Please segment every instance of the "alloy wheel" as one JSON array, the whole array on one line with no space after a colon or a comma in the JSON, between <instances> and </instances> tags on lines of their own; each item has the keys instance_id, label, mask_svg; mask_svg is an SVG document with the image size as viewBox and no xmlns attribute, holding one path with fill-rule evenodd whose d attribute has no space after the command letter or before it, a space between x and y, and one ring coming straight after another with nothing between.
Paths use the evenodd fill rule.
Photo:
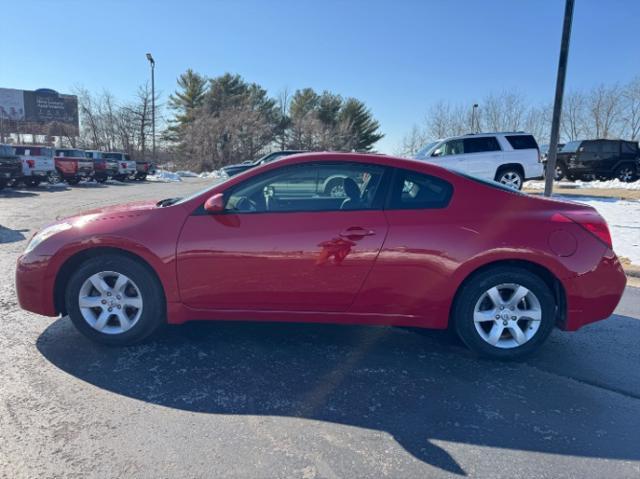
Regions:
<instances>
[{"instance_id":1,"label":"alloy wheel","mask_svg":"<svg viewBox=\"0 0 640 479\"><path fill-rule=\"evenodd\" d=\"M513 171L507 171L500 176L499 182L505 185L514 189L519 190L521 186L522 182L521 176L517 173Z\"/></svg>"},{"instance_id":2,"label":"alloy wheel","mask_svg":"<svg viewBox=\"0 0 640 479\"><path fill-rule=\"evenodd\" d=\"M540 327L542 316L542 310L540 302L533 292L520 284L508 283L495 286L482 293L474 308L473 319L476 331L484 341L492 346L503 349L509 349L518 347L526 343L534 337Z\"/></svg>"},{"instance_id":3,"label":"alloy wheel","mask_svg":"<svg viewBox=\"0 0 640 479\"><path fill-rule=\"evenodd\" d=\"M618 175L618 179L623 182L630 182L633 180L634 174L634 170L630 167L624 167L619 170Z\"/></svg>"},{"instance_id":4,"label":"alloy wheel","mask_svg":"<svg viewBox=\"0 0 640 479\"><path fill-rule=\"evenodd\" d=\"M93 329L106 334L121 334L132 328L139 321L143 308L143 300L138 286L126 275L112 271L105 271L94 274L86 279L79 291L78 300L79 309L84 319Z\"/></svg>"}]
</instances>

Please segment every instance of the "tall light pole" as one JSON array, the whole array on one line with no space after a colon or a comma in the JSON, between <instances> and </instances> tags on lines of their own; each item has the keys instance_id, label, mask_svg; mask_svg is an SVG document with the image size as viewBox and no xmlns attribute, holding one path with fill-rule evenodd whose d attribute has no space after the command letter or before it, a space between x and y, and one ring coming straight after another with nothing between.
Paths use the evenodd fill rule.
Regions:
<instances>
[{"instance_id":1,"label":"tall light pole","mask_svg":"<svg viewBox=\"0 0 640 479\"><path fill-rule=\"evenodd\" d=\"M570 39L574 6L574 0L566 0L563 28L558 68L555 97L549 148L546 167L544 196L551 196L557 161L557 147L559 140L559 132L562 106Z\"/></svg>"},{"instance_id":2,"label":"tall light pole","mask_svg":"<svg viewBox=\"0 0 640 479\"><path fill-rule=\"evenodd\" d=\"M472 133L478 133L479 127L479 122L477 116L477 109L479 105L476 103L474 103L472 109Z\"/></svg>"},{"instance_id":3,"label":"tall light pole","mask_svg":"<svg viewBox=\"0 0 640 479\"><path fill-rule=\"evenodd\" d=\"M156 163L156 148L155 121L155 92L154 77L155 61L150 53L146 53L146 57L150 63L151 71L151 77L152 99L152 159L153 163Z\"/></svg>"}]
</instances>

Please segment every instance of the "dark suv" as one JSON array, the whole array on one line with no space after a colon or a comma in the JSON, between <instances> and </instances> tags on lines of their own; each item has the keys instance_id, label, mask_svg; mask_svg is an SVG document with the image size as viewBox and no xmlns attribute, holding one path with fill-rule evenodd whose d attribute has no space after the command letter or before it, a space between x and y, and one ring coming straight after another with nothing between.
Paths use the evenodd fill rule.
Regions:
<instances>
[{"instance_id":1,"label":"dark suv","mask_svg":"<svg viewBox=\"0 0 640 479\"><path fill-rule=\"evenodd\" d=\"M609 179L616 178L624 182L631 182L637 180L640 164L640 156L638 142L621 140L601 140L591 140L573 141L564 145L557 155L557 165L555 178L560 179L566 176L569 180L582 179L586 180L593 179Z\"/></svg>"},{"instance_id":2,"label":"dark suv","mask_svg":"<svg viewBox=\"0 0 640 479\"><path fill-rule=\"evenodd\" d=\"M283 150L281 151L276 151L268 154L252 162L248 161L241 164L228 165L222 168L223 173L230 177L250 169L293 154L304 153L304 150Z\"/></svg>"}]
</instances>

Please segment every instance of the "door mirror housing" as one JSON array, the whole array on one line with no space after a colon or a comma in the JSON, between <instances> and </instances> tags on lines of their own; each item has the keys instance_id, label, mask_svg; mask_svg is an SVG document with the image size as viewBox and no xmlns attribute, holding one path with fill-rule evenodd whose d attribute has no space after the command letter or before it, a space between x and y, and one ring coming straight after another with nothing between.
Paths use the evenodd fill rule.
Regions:
<instances>
[{"instance_id":1,"label":"door mirror housing","mask_svg":"<svg viewBox=\"0 0 640 479\"><path fill-rule=\"evenodd\" d=\"M223 211L225 206L224 203L224 197L223 193L217 193L212 196L205 201L204 208L206 212L213 213L219 213Z\"/></svg>"}]
</instances>

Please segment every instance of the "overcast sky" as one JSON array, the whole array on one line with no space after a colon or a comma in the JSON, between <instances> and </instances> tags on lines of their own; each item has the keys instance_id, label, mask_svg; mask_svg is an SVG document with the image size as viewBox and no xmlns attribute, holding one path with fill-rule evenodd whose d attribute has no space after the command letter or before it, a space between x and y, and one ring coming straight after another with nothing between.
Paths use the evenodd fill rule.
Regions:
<instances>
[{"instance_id":1,"label":"overcast sky","mask_svg":"<svg viewBox=\"0 0 640 479\"><path fill-rule=\"evenodd\" d=\"M165 97L175 89L176 77L189 67L210 77L230 71L265 87L274 97L287 86L290 90L307 87L360 98L371 108L387 136L378 145L379 150L392 154L411 125L422 121L429 105L440 99L455 103L480 101L487 93L516 88L533 103L550 102L553 96L564 5L563 0L403 1L258 1L99 1L6 1L2 1L2 45L0 59L0 87L26 89L51 88L67 94L75 86L83 86L93 91L108 89L120 99L128 100L149 75L145 53L150 50L156 59L156 87ZM640 0L577 0L566 88L589 88L599 83L626 82L640 73Z\"/></svg>"}]
</instances>

